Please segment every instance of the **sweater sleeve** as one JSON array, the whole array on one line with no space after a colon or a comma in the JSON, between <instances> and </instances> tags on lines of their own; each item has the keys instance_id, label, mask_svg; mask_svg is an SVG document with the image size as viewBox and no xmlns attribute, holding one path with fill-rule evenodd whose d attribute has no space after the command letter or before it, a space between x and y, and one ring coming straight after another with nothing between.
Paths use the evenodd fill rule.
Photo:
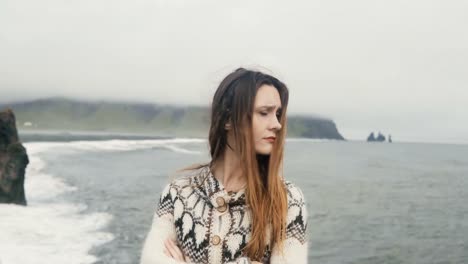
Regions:
<instances>
[{"instance_id":1,"label":"sweater sleeve","mask_svg":"<svg viewBox=\"0 0 468 264\"><path fill-rule=\"evenodd\" d=\"M173 203L173 194L170 192L175 192L175 189L169 184L164 188L160 198L158 208L154 214L151 228L146 238L141 255L140 264L178 264L179 262L167 256L163 253L164 245L164 241L169 238L176 240L175 228L173 222L174 217L173 214L174 210Z\"/></svg>"},{"instance_id":2,"label":"sweater sleeve","mask_svg":"<svg viewBox=\"0 0 468 264\"><path fill-rule=\"evenodd\" d=\"M226 262L225 264L250 264L253 262L249 259L251 258L246 257L242 257L240 258L239 258L234 261L230 262Z\"/></svg>"},{"instance_id":3,"label":"sweater sleeve","mask_svg":"<svg viewBox=\"0 0 468 264\"><path fill-rule=\"evenodd\" d=\"M288 208L286 234L286 239L283 244L282 252L278 248L274 247L272 251L272 255L270 261L271 264L287 264L291 263L298 264L306 264L308 255L307 226L307 210L304 196L301 190L296 186L289 184L288 189Z\"/></svg>"}]
</instances>

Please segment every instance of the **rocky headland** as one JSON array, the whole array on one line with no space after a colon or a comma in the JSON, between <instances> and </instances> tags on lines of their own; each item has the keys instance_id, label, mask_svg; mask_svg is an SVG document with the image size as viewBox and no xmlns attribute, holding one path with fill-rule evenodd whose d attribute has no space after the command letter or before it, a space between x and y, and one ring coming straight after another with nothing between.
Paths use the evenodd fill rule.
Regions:
<instances>
[{"instance_id":1,"label":"rocky headland","mask_svg":"<svg viewBox=\"0 0 468 264\"><path fill-rule=\"evenodd\" d=\"M31 101L0 104L0 107L9 107L14 110L17 118L17 126L23 131L46 130L61 131L87 131L113 133L131 133L154 136L167 137L206 137L209 125L209 108L198 106L181 106L141 103L115 102L90 102L74 100L63 98L49 98ZM330 119L301 115L288 115L288 137L296 137L345 140L339 132L335 123Z\"/></svg>"},{"instance_id":2,"label":"rocky headland","mask_svg":"<svg viewBox=\"0 0 468 264\"><path fill-rule=\"evenodd\" d=\"M0 111L0 203L11 203L23 205L27 205L24 187L25 174L25 170L29 162L28 156L26 150L19 140L18 133L16 127L15 115L11 109Z\"/></svg>"}]
</instances>

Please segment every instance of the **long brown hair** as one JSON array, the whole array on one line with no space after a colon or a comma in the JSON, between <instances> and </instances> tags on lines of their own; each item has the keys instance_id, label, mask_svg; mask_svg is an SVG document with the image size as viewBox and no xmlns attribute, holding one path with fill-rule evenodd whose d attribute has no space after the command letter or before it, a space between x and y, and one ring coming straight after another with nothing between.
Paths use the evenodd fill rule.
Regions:
<instances>
[{"instance_id":1,"label":"long brown hair","mask_svg":"<svg viewBox=\"0 0 468 264\"><path fill-rule=\"evenodd\" d=\"M252 217L252 237L244 249L244 254L254 260L261 260L267 248L267 237L270 237L270 245L276 245L281 249L286 235L287 199L286 191L282 177L284 144L287 124L286 111L289 97L287 86L276 78L270 75L255 71L239 68L225 77L221 82L214 95L211 110L211 123L209 133L209 146L211 158L210 168L223 157L227 146L229 147L239 156L242 172L247 178L246 203L250 206ZM270 155L256 154L252 126L252 118L255 99L258 89L263 85L272 85L278 90L282 104L279 119L282 129L277 132L276 139ZM229 146L225 126L228 121L231 125L234 138L234 146Z\"/></svg>"}]
</instances>

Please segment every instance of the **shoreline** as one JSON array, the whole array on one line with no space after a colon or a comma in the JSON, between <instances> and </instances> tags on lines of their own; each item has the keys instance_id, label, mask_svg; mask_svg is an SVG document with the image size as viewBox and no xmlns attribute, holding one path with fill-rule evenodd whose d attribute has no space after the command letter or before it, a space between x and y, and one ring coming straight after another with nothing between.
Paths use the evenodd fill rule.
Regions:
<instances>
[{"instance_id":1,"label":"shoreline","mask_svg":"<svg viewBox=\"0 0 468 264\"><path fill-rule=\"evenodd\" d=\"M157 135L146 133L139 133L97 131L91 131L81 130L77 131L57 130L21 130L19 133L20 141L24 143L31 142L61 142L84 141L94 141L117 140L159 140L183 138L207 140L203 137L183 137L164 135ZM286 139L287 142L303 141L307 141L320 143L327 142L337 142L360 143L364 143L380 145L415 144L454 145L461 146L468 146L468 142L453 142L449 141L445 142L410 141L403 140L391 143L383 142L366 142L365 140L353 139L342 140L321 138L288 137Z\"/></svg>"},{"instance_id":2,"label":"shoreline","mask_svg":"<svg viewBox=\"0 0 468 264\"><path fill-rule=\"evenodd\" d=\"M48 130L23 130L18 132L19 136L21 142L25 143L30 142L60 142L83 141L92 141L117 140L145 140L168 139L172 139L175 137L165 136L158 136L146 134L132 133L100 132L102 131L70 131Z\"/></svg>"}]
</instances>

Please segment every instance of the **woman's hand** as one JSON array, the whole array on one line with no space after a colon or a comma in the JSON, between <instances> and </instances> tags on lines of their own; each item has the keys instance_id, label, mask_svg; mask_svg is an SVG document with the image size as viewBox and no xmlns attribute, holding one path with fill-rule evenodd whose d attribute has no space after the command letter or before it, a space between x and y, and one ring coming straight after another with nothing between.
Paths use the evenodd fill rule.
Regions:
<instances>
[{"instance_id":1,"label":"woman's hand","mask_svg":"<svg viewBox=\"0 0 468 264\"><path fill-rule=\"evenodd\" d=\"M186 261L189 261L189 258L185 256L184 255L181 250L172 239L166 239L164 243L165 247L163 251L165 255L174 259L179 262L184 263L186 263Z\"/></svg>"},{"instance_id":2,"label":"woman's hand","mask_svg":"<svg viewBox=\"0 0 468 264\"><path fill-rule=\"evenodd\" d=\"M181 249L178 247L174 241L170 239L166 239L164 243L165 247L164 251L163 249L165 255L174 259L179 262L183 263L190 262L190 259L182 253ZM250 263L255 264L262 264L261 262L253 261Z\"/></svg>"}]
</instances>

